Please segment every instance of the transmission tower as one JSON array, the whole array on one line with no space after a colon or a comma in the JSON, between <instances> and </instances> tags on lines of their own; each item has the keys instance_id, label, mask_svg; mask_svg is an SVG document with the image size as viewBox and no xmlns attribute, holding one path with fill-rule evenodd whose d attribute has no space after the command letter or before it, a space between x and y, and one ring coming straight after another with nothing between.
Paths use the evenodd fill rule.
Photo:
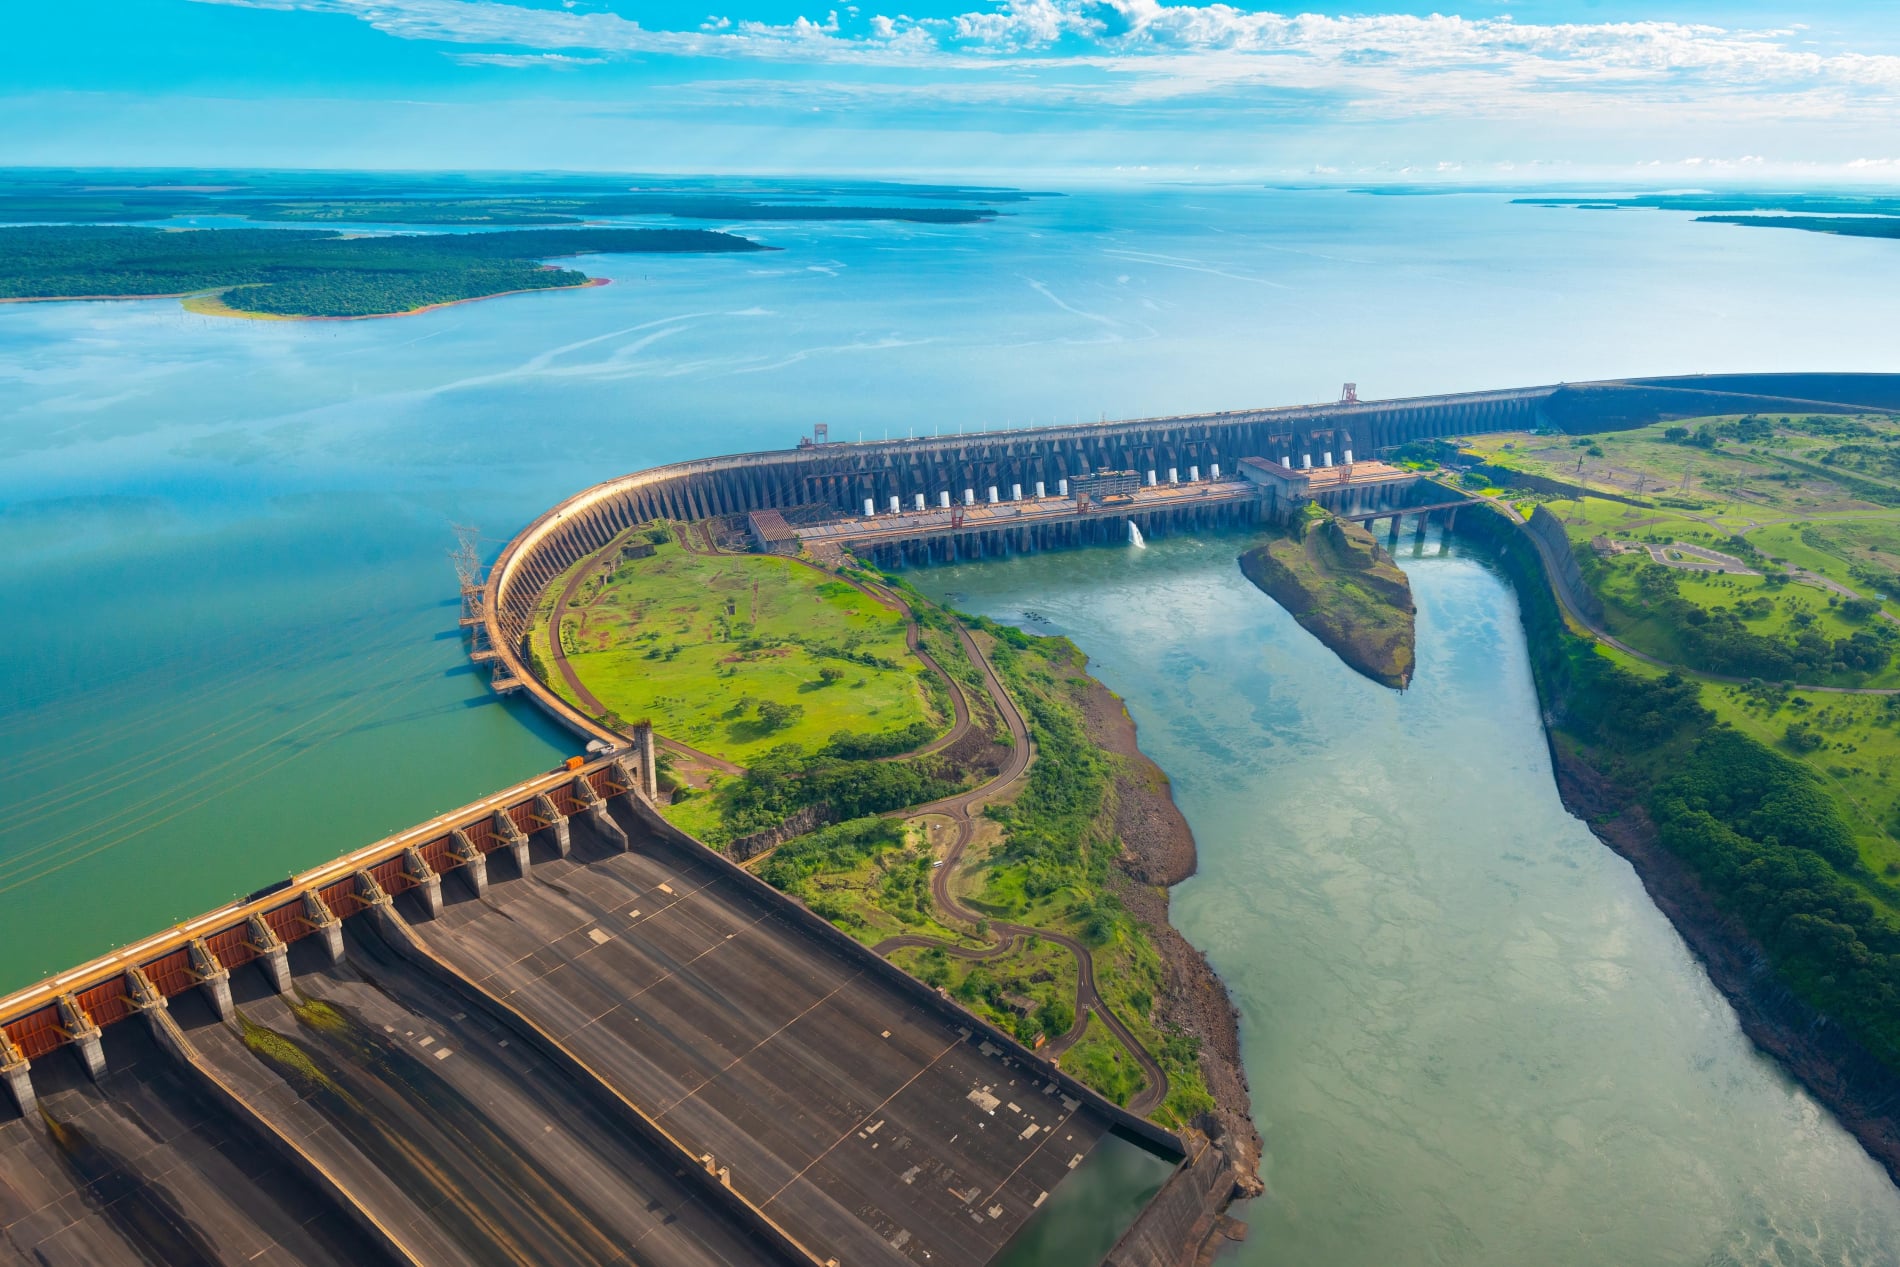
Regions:
<instances>
[{"instance_id":1,"label":"transmission tower","mask_svg":"<svg viewBox=\"0 0 1900 1267\"><path fill-rule=\"evenodd\" d=\"M480 588L484 579L479 550L480 534L477 528L468 524L452 523L451 527L457 537L457 546L450 553L463 593Z\"/></svg>"},{"instance_id":2,"label":"transmission tower","mask_svg":"<svg viewBox=\"0 0 1900 1267\"><path fill-rule=\"evenodd\" d=\"M471 660L478 664L497 660L496 652L488 643L486 626L483 617L483 602L485 571L481 561L479 530L470 524L451 523L458 544L449 553L457 574L460 587L461 605L460 627L468 631Z\"/></svg>"}]
</instances>

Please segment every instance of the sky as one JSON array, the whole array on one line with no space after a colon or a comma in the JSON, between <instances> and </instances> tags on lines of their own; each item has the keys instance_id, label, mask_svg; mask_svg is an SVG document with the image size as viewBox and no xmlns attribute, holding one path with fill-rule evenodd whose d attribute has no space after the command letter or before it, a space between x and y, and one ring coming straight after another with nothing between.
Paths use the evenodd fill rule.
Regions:
<instances>
[{"instance_id":1,"label":"sky","mask_svg":"<svg viewBox=\"0 0 1900 1267\"><path fill-rule=\"evenodd\" d=\"M1802 7L1775 0L1455 0L1439 6L1392 0L1312 8L1106 0L319 0L11 0L0 31L0 164L863 174L1021 180L1314 180L1493 183L1620 179L1661 187L1775 181L1900 184L1900 0L1838 0Z\"/></svg>"}]
</instances>

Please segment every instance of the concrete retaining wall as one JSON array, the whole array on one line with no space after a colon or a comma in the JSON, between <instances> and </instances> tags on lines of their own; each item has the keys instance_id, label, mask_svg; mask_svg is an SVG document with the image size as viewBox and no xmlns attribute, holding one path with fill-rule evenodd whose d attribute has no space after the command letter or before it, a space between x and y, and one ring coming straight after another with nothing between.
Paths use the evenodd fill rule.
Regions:
<instances>
[{"instance_id":1,"label":"concrete retaining wall","mask_svg":"<svg viewBox=\"0 0 1900 1267\"><path fill-rule=\"evenodd\" d=\"M1602 603L1585 583L1563 524L1556 514L1539 504L1524 527L1539 543L1545 558L1554 568L1553 581L1563 592L1570 606L1594 620L1600 620L1604 614Z\"/></svg>"},{"instance_id":2,"label":"concrete retaining wall","mask_svg":"<svg viewBox=\"0 0 1900 1267\"><path fill-rule=\"evenodd\" d=\"M1235 1187L1230 1161L1217 1146L1207 1145L1179 1167L1103 1261L1102 1267L1192 1267Z\"/></svg>"}]
</instances>

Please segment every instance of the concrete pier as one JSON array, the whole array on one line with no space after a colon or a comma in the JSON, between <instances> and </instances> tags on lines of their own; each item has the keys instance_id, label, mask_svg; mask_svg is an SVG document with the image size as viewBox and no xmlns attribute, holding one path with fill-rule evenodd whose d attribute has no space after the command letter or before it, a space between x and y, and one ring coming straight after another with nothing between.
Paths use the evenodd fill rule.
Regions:
<instances>
[{"instance_id":1,"label":"concrete pier","mask_svg":"<svg viewBox=\"0 0 1900 1267\"><path fill-rule=\"evenodd\" d=\"M260 917L253 915L247 921L248 944L277 994L288 994L291 988L287 949L273 928Z\"/></svg>"},{"instance_id":2,"label":"concrete pier","mask_svg":"<svg viewBox=\"0 0 1900 1267\"><path fill-rule=\"evenodd\" d=\"M191 973L221 1021L229 1022L233 1019L234 1011L230 986L230 975L200 937L195 937L188 943L187 950Z\"/></svg>"},{"instance_id":3,"label":"concrete pier","mask_svg":"<svg viewBox=\"0 0 1900 1267\"><path fill-rule=\"evenodd\" d=\"M577 776L572 786L572 792L577 803L587 812L590 824L604 835L618 842L623 849L628 847L628 839L625 833L609 814L606 801L585 778Z\"/></svg>"},{"instance_id":4,"label":"concrete pier","mask_svg":"<svg viewBox=\"0 0 1900 1267\"><path fill-rule=\"evenodd\" d=\"M472 893L478 900L486 897L488 892L488 875L485 855L475 848L465 831L457 829L451 833L450 856L457 865L457 870L467 883Z\"/></svg>"},{"instance_id":5,"label":"concrete pier","mask_svg":"<svg viewBox=\"0 0 1900 1267\"><path fill-rule=\"evenodd\" d=\"M324 902L314 893L306 892L303 896L303 919L322 939L327 953L332 963L340 962L343 955L343 943L340 921Z\"/></svg>"},{"instance_id":6,"label":"concrete pier","mask_svg":"<svg viewBox=\"0 0 1900 1267\"><path fill-rule=\"evenodd\" d=\"M562 858L568 857L571 851L571 832L567 817L558 810L551 798L544 794L536 797L534 810L537 826L551 832L558 855Z\"/></svg>"},{"instance_id":7,"label":"concrete pier","mask_svg":"<svg viewBox=\"0 0 1900 1267\"><path fill-rule=\"evenodd\" d=\"M23 1119L31 1117L37 1105L37 1100L30 1077L30 1063L4 1030L0 1030L0 1081L4 1081Z\"/></svg>"},{"instance_id":8,"label":"concrete pier","mask_svg":"<svg viewBox=\"0 0 1900 1267\"><path fill-rule=\"evenodd\" d=\"M101 1040L101 1029L71 993L58 996L57 1005L60 1025L67 1041L74 1049L91 1079L96 1083L105 1077L106 1067Z\"/></svg>"},{"instance_id":9,"label":"concrete pier","mask_svg":"<svg viewBox=\"0 0 1900 1267\"><path fill-rule=\"evenodd\" d=\"M413 846L405 850L403 860L403 872L420 898L427 916L432 919L440 916L442 909L442 884L440 876Z\"/></svg>"},{"instance_id":10,"label":"concrete pier","mask_svg":"<svg viewBox=\"0 0 1900 1267\"><path fill-rule=\"evenodd\" d=\"M530 837L520 829L509 813L497 809L492 818L492 832L512 854L519 877L526 878L530 873Z\"/></svg>"}]
</instances>

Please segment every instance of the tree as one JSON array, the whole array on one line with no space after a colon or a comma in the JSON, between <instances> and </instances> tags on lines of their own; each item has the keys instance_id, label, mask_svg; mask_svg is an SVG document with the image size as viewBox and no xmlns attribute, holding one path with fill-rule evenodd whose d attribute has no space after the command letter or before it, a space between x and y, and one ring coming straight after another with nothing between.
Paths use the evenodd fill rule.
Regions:
<instances>
[{"instance_id":1,"label":"tree","mask_svg":"<svg viewBox=\"0 0 1900 1267\"><path fill-rule=\"evenodd\" d=\"M772 700L768 700L759 704L757 712L759 722L768 731L782 730L801 719L805 711L802 705Z\"/></svg>"}]
</instances>

